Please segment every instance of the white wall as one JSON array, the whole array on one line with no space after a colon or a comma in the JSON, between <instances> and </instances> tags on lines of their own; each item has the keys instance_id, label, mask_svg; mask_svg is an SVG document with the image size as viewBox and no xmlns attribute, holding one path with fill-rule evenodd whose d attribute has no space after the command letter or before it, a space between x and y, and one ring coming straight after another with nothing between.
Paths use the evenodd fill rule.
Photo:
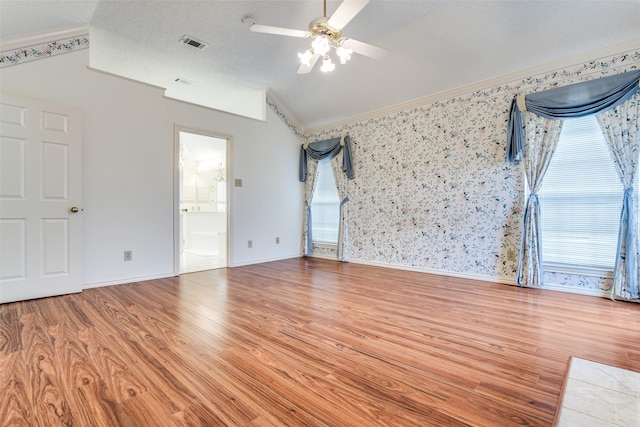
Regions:
<instances>
[{"instance_id":1,"label":"white wall","mask_svg":"<svg viewBox=\"0 0 640 427\"><path fill-rule=\"evenodd\" d=\"M88 69L89 49L74 52L4 68L0 72L0 90L56 102L80 108L83 114L83 283L85 287L104 285L172 275L174 271L174 125L191 128L232 137L230 172L232 178L242 178L243 188L231 188L230 266L234 266L297 256L300 252L301 208L301 185L297 179L299 141L269 108L265 123L163 98L163 90ZM133 262L123 262L123 250L133 250ZM253 240L253 249L247 248L247 240ZM280 244L275 244L275 236L280 237Z\"/></svg>"}]
</instances>

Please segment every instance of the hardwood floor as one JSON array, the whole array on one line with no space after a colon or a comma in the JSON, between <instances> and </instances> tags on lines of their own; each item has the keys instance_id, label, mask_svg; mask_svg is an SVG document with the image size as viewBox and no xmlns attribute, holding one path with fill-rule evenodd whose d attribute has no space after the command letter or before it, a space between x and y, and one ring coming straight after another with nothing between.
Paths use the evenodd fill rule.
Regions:
<instances>
[{"instance_id":1,"label":"hardwood floor","mask_svg":"<svg viewBox=\"0 0 640 427\"><path fill-rule=\"evenodd\" d=\"M640 371L640 305L590 297L323 260L302 258L243 267L188 274L180 277L87 290L78 294L0 305L0 426L284 426L458 426L551 425L570 355Z\"/></svg>"}]
</instances>

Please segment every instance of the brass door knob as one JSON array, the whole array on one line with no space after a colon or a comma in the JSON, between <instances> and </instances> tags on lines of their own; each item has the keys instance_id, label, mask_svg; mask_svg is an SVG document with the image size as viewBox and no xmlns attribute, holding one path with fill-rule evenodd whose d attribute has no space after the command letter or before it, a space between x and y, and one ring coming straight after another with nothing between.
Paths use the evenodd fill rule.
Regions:
<instances>
[{"instance_id":1,"label":"brass door knob","mask_svg":"<svg viewBox=\"0 0 640 427\"><path fill-rule=\"evenodd\" d=\"M180 210L183 212L188 212L188 209L186 208Z\"/></svg>"},{"instance_id":2,"label":"brass door knob","mask_svg":"<svg viewBox=\"0 0 640 427\"><path fill-rule=\"evenodd\" d=\"M79 208L75 206L74 206L70 208L70 212L72 213L76 213L79 212Z\"/></svg>"}]
</instances>

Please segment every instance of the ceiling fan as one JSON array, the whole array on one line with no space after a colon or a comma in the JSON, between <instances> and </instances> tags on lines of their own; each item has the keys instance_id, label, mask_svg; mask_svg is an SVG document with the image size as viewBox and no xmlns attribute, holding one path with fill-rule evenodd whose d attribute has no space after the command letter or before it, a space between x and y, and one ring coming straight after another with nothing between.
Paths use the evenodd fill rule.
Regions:
<instances>
[{"instance_id":1,"label":"ceiling fan","mask_svg":"<svg viewBox=\"0 0 640 427\"><path fill-rule=\"evenodd\" d=\"M249 25L250 31L263 33L312 39L311 47L303 53L297 53L302 64L298 70L298 74L305 74L310 72L320 57L324 58L321 71L332 71L335 67L329 54L333 47L342 64L346 63L354 52L366 56L379 59L387 55L387 50L375 46L342 36L342 31L347 24L368 4L369 0L344 0L330 18L326 17L326 0L324 0L324 14L310 22L308 31L255 24L254 18L250 16L245 16L242 21Z\"/></svg>"}]
</instances>

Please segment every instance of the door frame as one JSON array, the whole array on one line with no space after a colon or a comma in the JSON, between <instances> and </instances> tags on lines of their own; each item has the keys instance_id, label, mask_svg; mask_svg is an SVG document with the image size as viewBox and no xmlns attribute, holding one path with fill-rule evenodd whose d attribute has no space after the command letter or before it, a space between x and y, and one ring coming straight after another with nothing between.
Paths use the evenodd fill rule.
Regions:
<instances>
[{"instance_id":1,"label":"door frame","mask_svg":"<svg viewBox=\"0 0 640 427\"><path fill-rule=\"evenodd\" d=\"M230 178L232 175L232 157L233 137L229 135L212 131L193 128L174 124L174 159L173 164L174 168L173 191L173 248L174 254L173 271L175 276L180 276L180 243L181 239L180 230L180 155L180 132L190 133L219 139L223 139L227 141L226 148L226 171L227 209L226 213L227 237L226 239L227 267L232 265L231 241L232 235L231 231L233 202L232 203Z\"/></svg>"}]
</instances>

